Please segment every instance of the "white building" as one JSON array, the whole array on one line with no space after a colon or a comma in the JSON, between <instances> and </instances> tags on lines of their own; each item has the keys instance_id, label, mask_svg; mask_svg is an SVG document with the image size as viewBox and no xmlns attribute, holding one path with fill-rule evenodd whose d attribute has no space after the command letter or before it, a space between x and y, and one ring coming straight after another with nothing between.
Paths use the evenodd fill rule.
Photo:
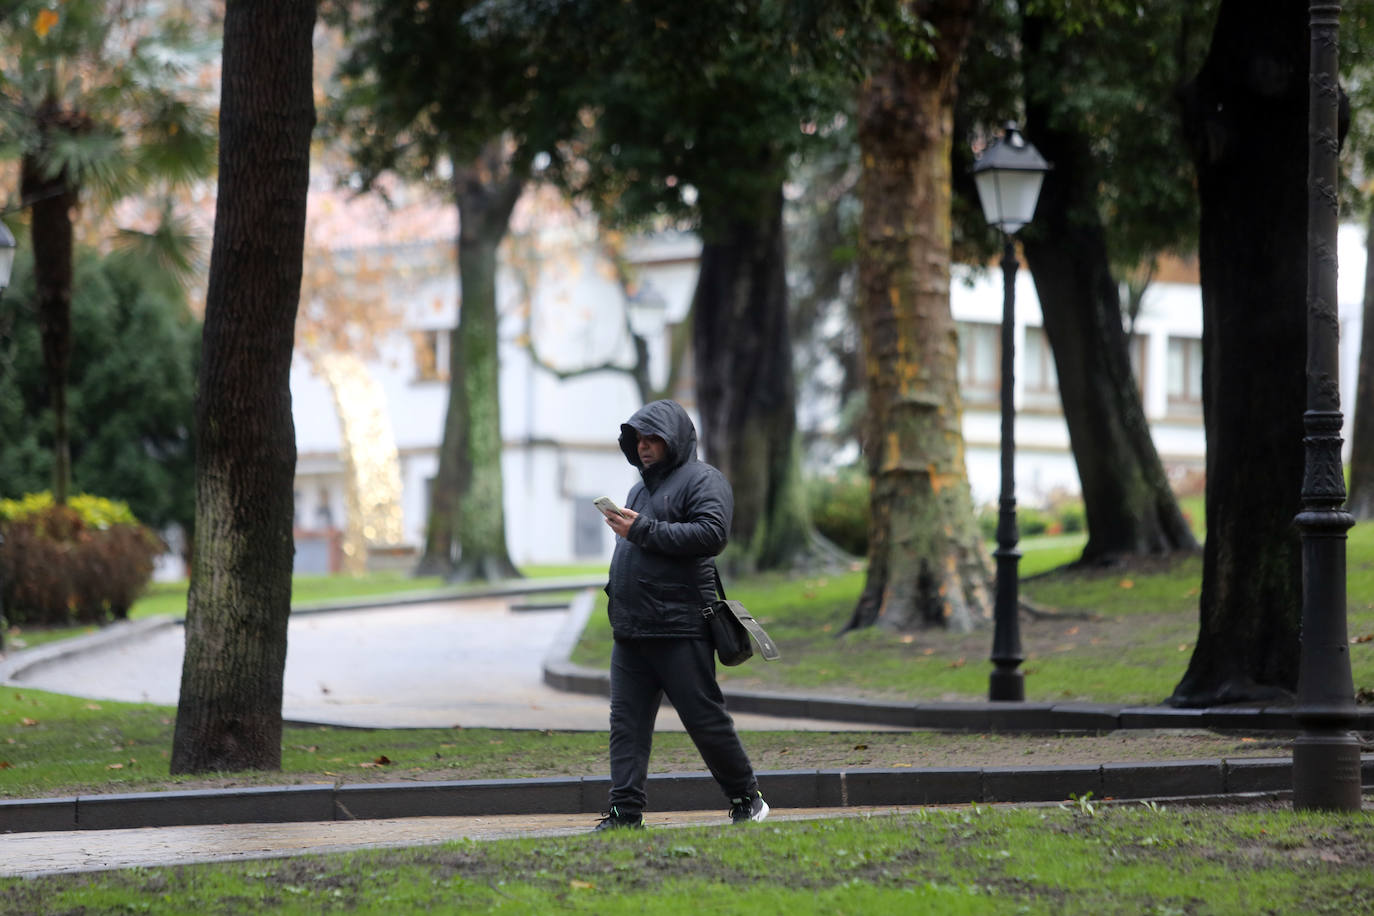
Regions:
<instances>
[{"instance_id":1,"label":"white building","mask_svg":"<svg viewBox=\"0 0 1374 916\"><path fill-rule=\"evenodd\" d=\"M544 236L534 257L526 248L516 271L507 258L497 285L501 301L501 416L507 535L511 559L518 565L608 560L613 540L590 501L599 494L622 498L637 477L615 445L619 424L640 406L637 389L627 373L599 372L562 381L536 364L524 342L531 335L544 362L564 370L631 359L623 289L584 226L565 224ZM404 330L387 336L367 365L390 423L399 468L402 542L413 550L423 546L429 484L437 469L437 450L446 408L449 330L455 326L458 286L452 268L423 277L404 293ZM1201 302L1195 283L1155 283L1146 293L1130 345L1158 452L1171 474L1202 469L1205 449L1201 410ZM1077 476L1058 400L1056 377L1029 271L1017 274L1015 377L1018 501L1032 506L1057 491L1078 492ZM337 539L347 513L339 418L330 389L299 352L291 376L299 458L296 481L297 571L321 572L338 567ZM998 352L1002 303L1001 270L956 270L950 302L961 333L961 376L968 469L976 502L994 502L999 484ZM646 240L625 249L642 285L661 299L664 313L650 324L660 380L666 371L666 329L684 320L694 288L698 242L688 235ZM1346 226L1341 236L1342 377L1347 424L1351 417L1363 295L1363 230ZM691 407L690 377L677 395ZM452 257L451 243L443 242L444 257Z\"/></svg>"}]
</instances>

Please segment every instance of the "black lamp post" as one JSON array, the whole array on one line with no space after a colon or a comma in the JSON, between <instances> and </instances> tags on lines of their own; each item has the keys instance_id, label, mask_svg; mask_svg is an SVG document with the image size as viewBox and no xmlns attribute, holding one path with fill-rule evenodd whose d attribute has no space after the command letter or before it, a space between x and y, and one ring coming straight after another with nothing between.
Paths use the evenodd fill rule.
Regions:
<instances>
[{"instance_id":1,"label":"black lamp post","mask_svg":"<svg viewBox=\"0 0 1374 916\"><path fill-rule=\"evenodd\" d=\"M1346 614L1346 539L1355 519L1343 508L1346 496L1341 457L1343 415L1340 411L1337 296L1338 168L1338 0L1310 0L1310 68L1309 91L1307 344L1304 478L1301 491L1302 509L1296 520L1302 537L1303 597L1298 694L1295 715L1303 730L1293 750L1294 807L1298 809L1359 810L1362 802L1360 746L1352 733L1356 720Z\"/></svg>"},{"instance_id":2,"label":"black lamp post","mask_svg":"<svg viewBox=\"0 0 1374 916\"><path fill-rule=\"evenodd\" d=\"M997 532L994 637L990 659L994 665L989 684L989 700L1024 701L1024 674L1018 669L1023 659L1018 617L1019 535L1017 526L1014 475L1015 450L1013 389L1014 325L1014 287L1017 264L1014 236L1033 216L1045 172L1050 168L1038 151L1022 137L1014 123L1007 122L1002 139L993 142L976 161L972 170L985 218L1002 233L1004 244L1002 262L1004 297L1001 336L1001 376L1000 381L1001 431L1000 436L1001 486Z\"/></svg>"},{"instance_id":3,"label":"black lamp post","mask_svg":"<svg viewBox=\"0 0 1374 916\"><path fill-rule=\"evenodd\" d=\"M17 243L14 237L3 221L0 221L0 298L2 298L10 282ZM3 589L0 587L0 649L4 648L4 634L7 624L4 614L3 597ZM0 546L3 546L3 532L0 532ZM4 585L0 580L0 586Z\"/></svg>"}]
</instances>

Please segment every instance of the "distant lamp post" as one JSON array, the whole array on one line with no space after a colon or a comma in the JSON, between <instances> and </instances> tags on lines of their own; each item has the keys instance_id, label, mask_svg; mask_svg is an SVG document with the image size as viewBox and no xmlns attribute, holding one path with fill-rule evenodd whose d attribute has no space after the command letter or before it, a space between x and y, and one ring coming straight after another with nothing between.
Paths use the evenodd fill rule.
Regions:
<instances>
[{"instance_id":1,"label":"distant lamp post","mask_svg":"<svg viewBox=\"0 0 1374 916\"><path fill-rule=\"evenodd\" d=\"M1311 0L1309 106L1306 409L1304 415L1305 467L1301 493L1301 510L1296 519L1302 538L1303 589L1298 691L1294 714L1303 729L1293 748L1293 799L1295 809L1361 810L1361 747L1352 733L1356 720L1346 614L1346 539L1354 520L1344 507L1346 496L1341 457L1343 415L1340 408L1337 304L1338 70L1337 49L1340 3Z\"/></svg>"},{"instance_id":2,"label":"distant lamp post","mask_svg":"<svg viewBox=\"0 0 1374 916\"><path fill-rule=\"evenodd\" d=\"M15 238L3 221L0 221L0 299L9 286L17 245ZM4 632L7 627L7 622L4 615L3 596L3 582L0 580L0 650L4 645ZM0 547L3 547L3 532L0 532Z\"/></svg>"},{"instance_id":3,"label":"distant lamp post","mask_svg":"<svg viewBox=\"0 0 1374 916\"><path fill-rule=\"evenodd\" d=\"M1024 701L1024 674L1018 669L1023 659L1018 617L1018 574L1019 560L1014 473L1015 453L1013 387L1015 280L1017 268L1014 234L1032 220L1045 173L1051 168L1035 148L1024 139L1013 122L1006 123L1003 138L993 142L975 162L972 171L986 220L1002 233L1004 244L1002 262L1004 294L1001 334L1001 431L1000 435L1001 483L997 535L993 646L990 658L995 667L990 676L989 700Z\"/></svg>"}]
</instances>

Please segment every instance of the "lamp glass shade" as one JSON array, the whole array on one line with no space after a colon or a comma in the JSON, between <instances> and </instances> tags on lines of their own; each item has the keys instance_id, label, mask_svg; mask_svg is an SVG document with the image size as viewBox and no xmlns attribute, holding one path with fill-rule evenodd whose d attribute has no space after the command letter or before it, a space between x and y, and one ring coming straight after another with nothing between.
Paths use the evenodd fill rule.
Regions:
<instances>
[{"instance_id":1,"label":"lamp glass shade","mask_svg":"<svg viewBox=\"0 0 1374 916\"><path fill-rule=\"evenodd\" d=\"M974 177L984 215L988 222L1005 233L1014 234L1030 221L1034 214L1045 172L1038 170L1008 169L992 169L976 172Z\"/></svg>"},{"instance_id":2,"label":"lamp glass shade","mask_svg":"<svg viewBox=\"0 0 1374 916\"><path fill-rule=\"evenodd\" d=\"M15 239L4 223L0 221L0 291L7 289L10 282L17 246Z\"/></svg>"}]
</instances>

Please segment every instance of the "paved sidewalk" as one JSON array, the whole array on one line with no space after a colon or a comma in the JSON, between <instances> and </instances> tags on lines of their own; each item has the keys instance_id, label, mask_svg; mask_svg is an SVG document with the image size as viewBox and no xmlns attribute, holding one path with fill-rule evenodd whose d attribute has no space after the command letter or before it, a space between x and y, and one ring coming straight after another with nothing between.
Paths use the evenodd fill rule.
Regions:
<instances>
[{"instance_id":1,"label":"paved sidewalk","mask_svg":"<svg viewBox=\"0 0 1374 916\"><path fill-rule=\"evenodd\" d=\"M576 609L520 610L519 596L507 593L400 604L338 607L327 612L294 612L289 625L282 715L288 721L354 727L386 728L475 727L601 731L608 727L609 705L603 691L569 692L544 683L551 655L564 660L585 622L589 599ZM178 620L164 618L116 625L88 636L12 656L0 663L0 684L19 685L90 698L175 705L178 699L185 633ZM874 727L836 717L820 721L804 714L788 716L742 714L736 717L740 727L752 730L814 729L851 730ZM670 706L660 718L659 729L682 730Z\"/></svg>"}]
</instances>

